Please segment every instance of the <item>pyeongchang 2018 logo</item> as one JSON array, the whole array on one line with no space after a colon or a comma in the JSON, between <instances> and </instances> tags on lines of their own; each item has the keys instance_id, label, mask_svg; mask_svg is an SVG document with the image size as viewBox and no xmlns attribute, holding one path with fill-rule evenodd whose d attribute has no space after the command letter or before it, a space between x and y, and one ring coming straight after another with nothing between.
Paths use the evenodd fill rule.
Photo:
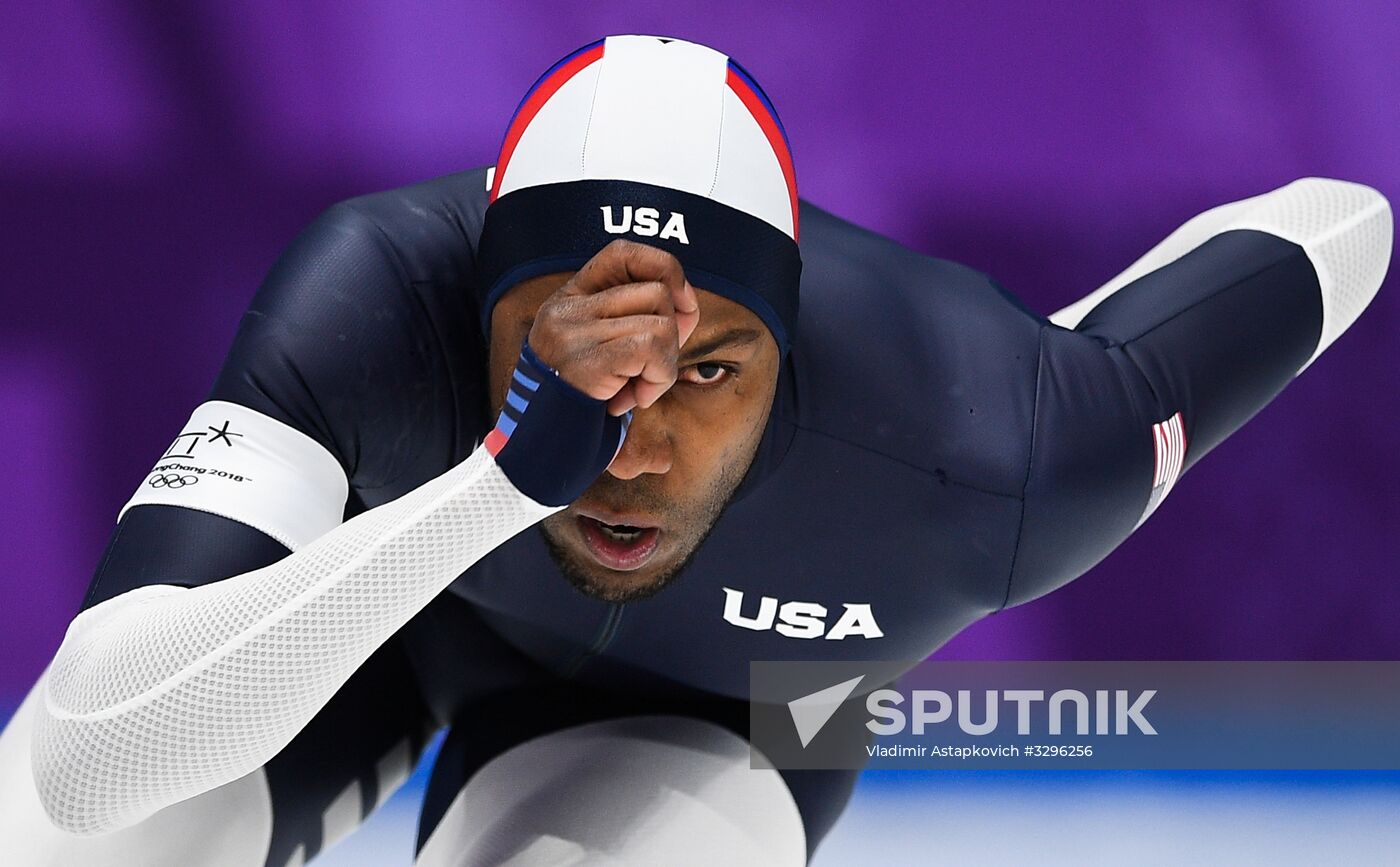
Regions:
<instances>
[{"instance_id":1,"label":"pyeongchang 2018 logo","mask_svg":"<svg viewBox=\"0 0 1400 867\"><path fill-rule=\"evenodd\" d=\"M185 431L178 435L151 471L146 482L149 488L175 490L196 485L202 477L220 478L240 483L252 481L251 477L203 464L202 460L224 456L227 450L236 448L235 443L242 443L245 437L244 433L233 430L231 421L226 419L218 426L208 425L200 429Z\"/></svg>"}]
</instances>

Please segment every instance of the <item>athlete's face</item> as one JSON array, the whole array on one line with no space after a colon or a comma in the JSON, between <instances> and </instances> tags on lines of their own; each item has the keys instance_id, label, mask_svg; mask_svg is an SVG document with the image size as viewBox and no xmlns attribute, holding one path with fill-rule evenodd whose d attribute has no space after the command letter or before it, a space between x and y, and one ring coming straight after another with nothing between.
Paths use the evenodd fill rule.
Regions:
<instances>
[{"instance_id":1,"label":"athlete's face","mask_svg":"<svg viewBox=\"0 0 1400 867\"><path fill-rule=\"evenodd\" d=\"M779 357L776 341L752 310L697 287L700 315L697 327L680 351L677 383L650 407L636 409L623 447L606 472L570 507L547 518L538 526L555 561L574 586L597 598L615 602L648 598L679 575L723 511L753 459L769 415L776 386ZM572 272L546 275L519 283L493 309L490 345L491 419L499 413L518 355L540 305L572 276Z\"/></svg>"}]
</instances>

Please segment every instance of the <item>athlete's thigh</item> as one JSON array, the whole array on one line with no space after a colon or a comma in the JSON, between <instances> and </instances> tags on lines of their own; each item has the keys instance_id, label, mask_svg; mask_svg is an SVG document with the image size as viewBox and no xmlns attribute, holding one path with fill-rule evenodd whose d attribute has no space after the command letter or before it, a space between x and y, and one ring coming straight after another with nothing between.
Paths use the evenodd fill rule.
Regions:
<instances>
[{"instance_id":1,"label":"athlete's thigh","mask_svg":"<svg viewBox=\"0 0 1400 867\"><path fill-rule=\"evenodd\" d=\"M748 741L716 723L693 716L647 715L607 719L561 729L525 741L487 762L464 783L419 853L418 867L579 864L668 865L683 867L718 864L801 867L808 855L801 814L782 777L772 769L751 767Z\"/></svg>"},{"instance_id":2,"label":"athlete's thigh","mask_svg":"<svg viewBox=\"0 0 1400 867\"><path fill-rule=\"evenodd\" d=\"M400 636L396 636L376 651L293 741L264 767L274 817L267 866L300 865L353 830L407 778L437 726L420 694Z\"/></svg>"},{"instance_id":3,"label":"athlete's thigh","mask_svg":"<svg viewBox=\"0 0 1400 867\"><path fill-rule=\"evenodd\" d=\"M682 863L685 857L716 854L705 847L754 844L766 851L796 851L799 862L810 855L848 803L858 772L831 770L770 771L749 769L748 703L680 687L611 689L558 678L517 658L507 649L498 649L494 671L510 670L513 683L455 702L453 722L434 767L420 816L419 845L427 864L440 864L448 851L460 863L491 863L519 849L523 859L580 856L646 861L656 847L679 846L664 863ZM473 634L476 645L498 642L482 624L479 629L442 629L443 634ZM474 619L466 605L458 614L464 622Z\"/></svg>"}]
</instances>

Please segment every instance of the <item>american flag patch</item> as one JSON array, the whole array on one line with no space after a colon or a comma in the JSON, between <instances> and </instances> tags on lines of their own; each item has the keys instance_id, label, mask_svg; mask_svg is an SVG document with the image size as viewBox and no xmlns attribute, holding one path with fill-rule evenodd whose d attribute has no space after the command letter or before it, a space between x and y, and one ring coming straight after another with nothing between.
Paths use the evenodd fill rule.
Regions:
<instances>
[{"instance_id":1,"label":"american flag patch","mask_svg":"<svg viewBox=\"0 0 1400 867\"><path fill-rule=\"evenodd\" d=\"M1147 505L1138 521L1137 526L1147 519L1165 498L1183 471L1187 445L1183 414L1179 411L1167 419L1152 426L1155 459L1154 466L1153 484Z\"/></svg>"}]
</instances>

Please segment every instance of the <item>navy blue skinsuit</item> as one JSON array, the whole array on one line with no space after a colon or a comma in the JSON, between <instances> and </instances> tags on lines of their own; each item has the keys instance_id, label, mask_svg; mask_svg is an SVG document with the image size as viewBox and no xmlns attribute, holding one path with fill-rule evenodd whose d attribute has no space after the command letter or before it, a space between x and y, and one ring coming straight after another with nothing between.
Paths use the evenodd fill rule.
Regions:
<instances>
[{"instance_id":1,"label":"navy blue skinsuit","mask_svg":"<svg viewBox=\"0 0 1400 867\"><path fill-rule=\"evenodd\" d=\"M454 725L430 789L421 835L427 834L466 776L492 755L534 734L599 716L666 709L706 716L742 731L750 659L920 659L986 614L1036 598L1085 572L1128 536L1150 502L1156 457L1152 425L1182 413L1189 466L1276 396L1311 356L1321 331L1322 301L1315 272L1299 246L1258 231L1231 231L1113 294L1070 331L1034 314L982 273L916 253L803 202L801 317L757 458L733 503L681 579L651 600L617 606L583 596L560 575L536 532L527 530L477 564L376 654L307 729L267 767L276 810L273 862L300 843L309 855L319 848L319 810L356 775L372 805L375 773L365 760L408 734L418 743L437 725ZM329 209L290 246L256 295L209 398L242 404L307 433L339 459L351 483L346 518L398 497L463 460L490 428L485 387L486 351L469 282L486 202L484 169L344 202ZM251 527L203 512L146 504L123 516L93 583L86 606L147 583L204 584L268 564L288 549ZM830 631L848 604L865 605L881 636L791 637L761 617L764 597L821 604ZM852 774L808 771L786 774L815 846L846 802ZM738 592L744 627L725 619L726 602ZM515 701L508 723L490 711L505 696Z\"/></svg>"}]
</instances>

